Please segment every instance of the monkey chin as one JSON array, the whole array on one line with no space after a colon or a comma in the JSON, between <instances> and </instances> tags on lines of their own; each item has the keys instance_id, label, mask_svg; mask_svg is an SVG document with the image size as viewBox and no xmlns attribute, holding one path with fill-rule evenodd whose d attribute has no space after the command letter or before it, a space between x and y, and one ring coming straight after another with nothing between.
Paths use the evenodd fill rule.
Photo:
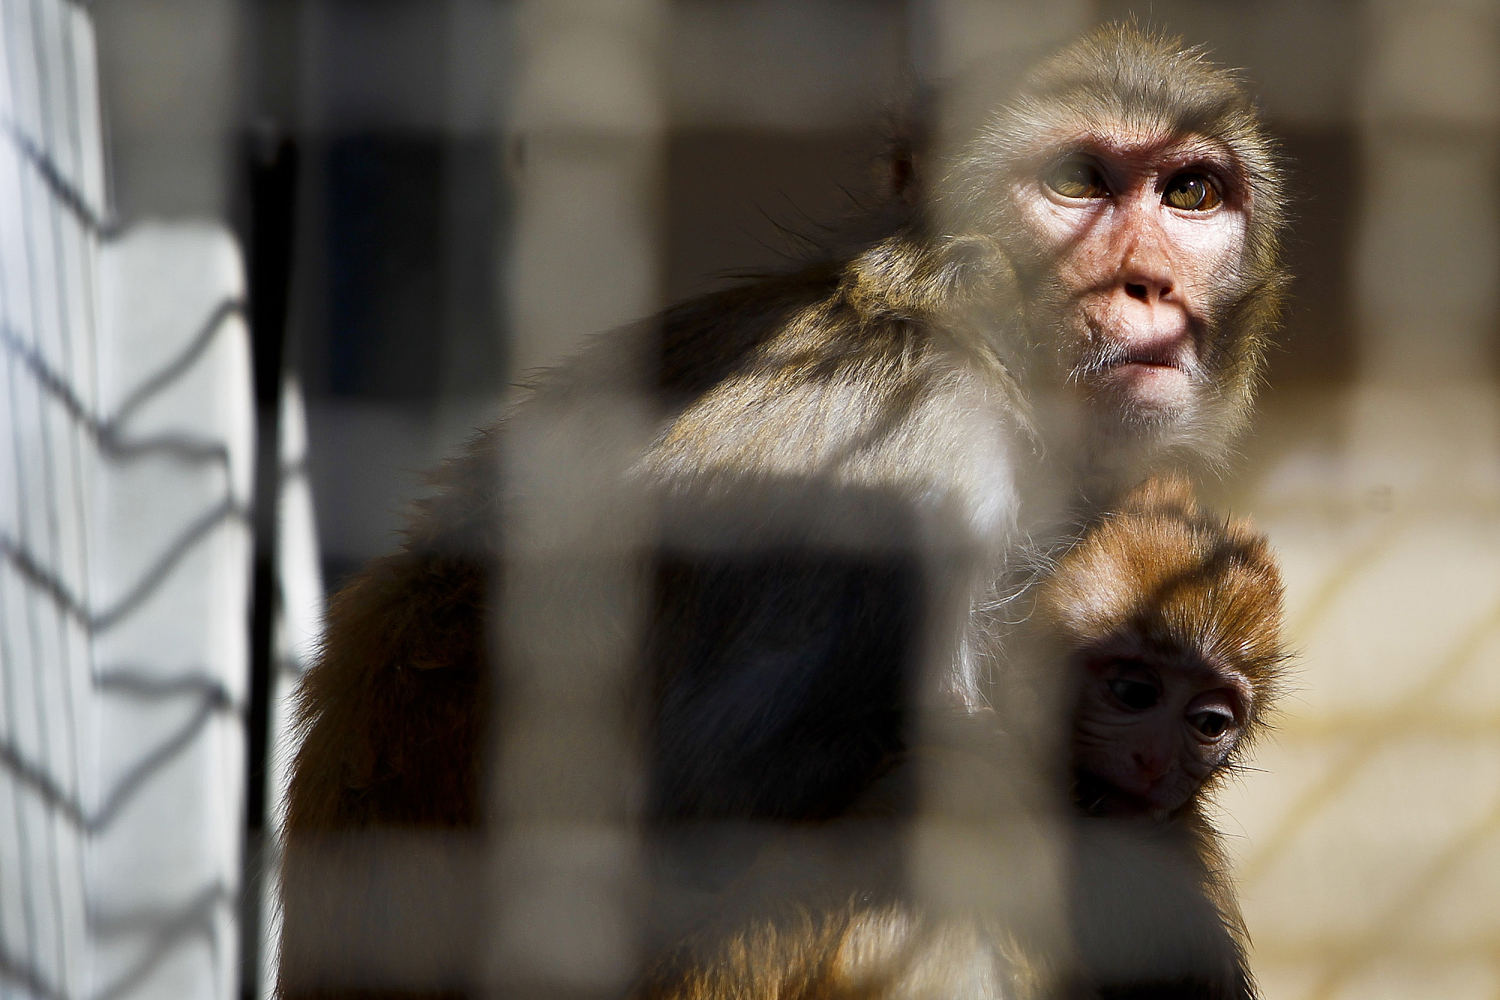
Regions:
<instances>
[{"instance_id":1,"label":"monkey chin","mask_svg":"<svg viewBox=\"0 0 1500 1000\"><path fill-rule=\"evenodd\" d=\"M1084 438L1093 463L1124 469L1139 466L1167 454L1198 452L1198 426L1203 416L1200 397L1189 373L1172 367L1128 363L1114 366L1090 380L1084 398L1085 427Z\"/></svg>"},{"instance_id":2,"label":"monkey chin","mask_svg":"<svg viewBox=\"0 0 1500 1000\"><path fill-rule=\"evenodd\" d=\"M1123 470L1142 467L1165 458L1207 469L1222 469L1244 424L1249 399L1213 391L1213 381L1198 364L1166 365L1126 361L1094 374L1084 386L1085 437L1091 462L1120 476Z\"/></svg>"},{"instance_id":3,"label":"monkey chin","mask_svg":"<svg viewBox=\"0 0 1500 1000\"><path fill-rule=\"evenodd\" d=\"M1196 398L1196 387L1191 373L1178 365L1141 361L1123 361L1112 366L1098 377L1099 395L1129 422L1142 427L1159 427L1180 422L1192 409Z\"/></svg>"}]
</instances>

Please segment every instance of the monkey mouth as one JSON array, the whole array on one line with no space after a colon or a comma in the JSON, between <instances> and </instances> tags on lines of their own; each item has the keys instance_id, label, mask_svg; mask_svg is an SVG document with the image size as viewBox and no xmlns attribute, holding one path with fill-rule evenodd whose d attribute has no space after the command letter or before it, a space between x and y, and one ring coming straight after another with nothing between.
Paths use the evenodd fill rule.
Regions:
<instances>
[{"instance_id":1,"label":"monkey mouth","mask_svg":"<svg viewBox=\"0 0 1500 1000\"><path fill-rule=\"evenodd\" d=\"M1183 362L1180 351L1172 347L1164 347L1159 349L1126 351L1118 356L1110 359L1106 363L1106 367L1115 368L1130 365L1138 365L1148 367L1186 371L1188 366Z\"/></svg>"},{"instance_id":2,"label":"monkey mouth","mask_svg":"<svg viewBox=\"0 0 1500 1000\"><path fill-rule=\"evenodd\" d=\"M1085 312L1082 318L1087 340L1087 350L1080 366L1080 374L1108 375L1119 372L1138 371L1179 372L1192 378L1198 371L1197 351L1198 335L1192 322L1138 325L1130 323L1115 312Z\"/></svg>"},{"instance_id":3,"label":"monkey mouth","mask_svg":"<svg viewBox=\"0 0 1500 1000\"><path fill-rule=\"evenodd\" d=\"M1073 794L1075 805L1088 817L1165 819L1165 811L1145 797L1124 791L1102 777L1081 769L1074 773Z\"/></svg>"},{"instance_id":4,"label":"monkey mouth","mask_svg":"<svg viewBox=\"0 0 1500 1000\"><path fill-rule=\"evenodd\" d=\"M1131 372L1168 374L1177 373L1192 377L1197 369L1191 338L1171 337L1132 343L1117 338L1100 325L1090 322L1088 349L1075 367L1073 376L1081 380L1104 379L1120 376L1128 377Z\"/></svg>"},{"instance_id":5,"label":"monkey mouth","mask_svg":"<svg viewBox=\"0 0 1500 1000\"><path fill-rule=\"evenodd\" d=\"M1089 388L1108 409L1129 424L1151 426L1174 421L1189 412L1199 392L1202 374L1189 339L1172 338L1153 343L1126 344L1107 340L1096 342L1083 362L1074 372L1074 379Z\"/></svg>"},{"instance_id":6,"label":"monkey mouth","mask_svg":"<svg viewBox=\"0 0 1500 1000\"><path fill-rule=\"evenodd\" d=\"M1111 340L1101 341L1095 349L1091 365L1101 371L1106 371L1136 366L1153 369L1166 369L1189 373L1193 370L1191 345L1186 338L1173 337L1155 343L1133 344Z\"/></svg>"}]
</instances>

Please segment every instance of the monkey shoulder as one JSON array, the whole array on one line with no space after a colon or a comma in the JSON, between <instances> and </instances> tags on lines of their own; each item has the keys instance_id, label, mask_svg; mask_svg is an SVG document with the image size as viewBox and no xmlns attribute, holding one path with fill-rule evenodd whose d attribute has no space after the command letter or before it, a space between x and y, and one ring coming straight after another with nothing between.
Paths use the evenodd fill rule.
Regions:
<instances>
[{"instance_id":1,"label":"monkey shoulder","mask_svg":"<svg viewBox=\"0 0 1500 1000\"><path fill-rule=\"evenodd\" d=\"M964 348L962 339L931 317L873 310L850 299L833 274L817 273L769 287L688 304L662 317L662 384L675 392L656 433L633 474L672 495L773 495L805 506L820 506L841 521L830 493L897 505L918 518L945 518L963 535L990 542L1012 532L1018 504L1017 471L1032 455L1031 439L1012 378L987 351ZM691 346L707 343L721 351L710 378Z\"/></svg>"}]
</instances>

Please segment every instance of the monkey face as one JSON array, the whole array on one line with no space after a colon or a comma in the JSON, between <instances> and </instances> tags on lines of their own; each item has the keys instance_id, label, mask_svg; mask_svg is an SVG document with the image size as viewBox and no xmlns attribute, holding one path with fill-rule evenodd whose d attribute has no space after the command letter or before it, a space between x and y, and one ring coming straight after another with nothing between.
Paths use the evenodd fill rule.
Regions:
<instances>
[{"instance_id":1,"label":"monkey face","mask_svg":"<svg viewBox=\"0 0 1500 1000\"><path fill-rule=\"evenodd\" d=\"M1191 800L1203 783L1229 758L1239 741L1248 719L1247 686L1238 678L1196 662L1106 652L1083 658L1081 687L1075 713L1072 751L1077 803L1091 815L1140 815L1163 819Z\"/></svg>"},{"instance_id":2,"label":"monkey face","mask_svg":"<svg viewBox=\"0 0 1500 1000\"><path fill-rule=\"evenodd\" d=\"M1216 321L1243 290L1239 281L1246 238L1248 193L1227 150L1198 136L1140 136L1121 126L1052 143L1030 156L1009 190L1026 240L1034 246L1032 340L1043 344L1057 379L1074 388L1096 415L1131 428L1179 427L1207 417L1224 395L1215 390L1238 365L1235 333Z\"/></svg>"}]
</instances>

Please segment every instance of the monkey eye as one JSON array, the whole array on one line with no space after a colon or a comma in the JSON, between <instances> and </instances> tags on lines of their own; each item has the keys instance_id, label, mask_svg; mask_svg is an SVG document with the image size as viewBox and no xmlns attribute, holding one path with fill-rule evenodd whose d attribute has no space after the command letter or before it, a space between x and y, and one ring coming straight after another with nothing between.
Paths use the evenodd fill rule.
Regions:
<instances>
[{"instance_id":1,"label":"monkey eye","mask_svg":"<svg viewBox=\"0 0 1500 1000\"><path fill-rule=\"evenodd\" d=\"M1222 204L1222 194L1216 181L1206 173L1188 171L1176 175L1169 180L1163 192L1162 202L1172 208L1187 211L1208 211Z\"/></svg>"},{"instance_id":2,"label":"monkey eye","mask_svg":"<svg viewBox=\"0 0 1500 1000\"><path fill-rule=\"evenodd\" d=\"M1064 158L1053 165L1042 175L1042 181L1053 191L1067 198L1098 198L1107 197L1109 193L1102 174L1097 165L1085 157L1075 155Z\"/></svg>"},{"instance_id":3,"label":"monkey eye","mask_svg":"<svg viewBox=\"0 0 1500 1000\"><path fill-rule=\"evenodd\" d=\"M1199 736L1210 741L1216 741L1220 739L1233 728L1235 721L1233 715L1221 710L1208 709L1191 714L1188 721Z\"/></svg>"},{"instance_id":4,"label":"monkey eye","mask_svg":"<svg viewBox=\"0 0 1500 1000\"><path fill-rule=\"evenodd\" d=\"M1210 690L1201 693L1190 701L1186 707L1185 719L1195 736L1206 743L1220 743L1233 736L1238 731L1243 709L1241 703L1230 692L1223 690Z\"/></svg>"},{"instance_id":5,"label":"monkey eye","mask_svg":"<svg viewBox=\"0 0 1500 1000\"><path fill-rule=\"evenodd\" d=\"M1107 681L1108 689L1115 699L1128 710L1138 712L1150 709L1158 703L1160 695L1156 686L1151 683L1126 677L1114 677Z\"/></svg>"}]
</instances>

